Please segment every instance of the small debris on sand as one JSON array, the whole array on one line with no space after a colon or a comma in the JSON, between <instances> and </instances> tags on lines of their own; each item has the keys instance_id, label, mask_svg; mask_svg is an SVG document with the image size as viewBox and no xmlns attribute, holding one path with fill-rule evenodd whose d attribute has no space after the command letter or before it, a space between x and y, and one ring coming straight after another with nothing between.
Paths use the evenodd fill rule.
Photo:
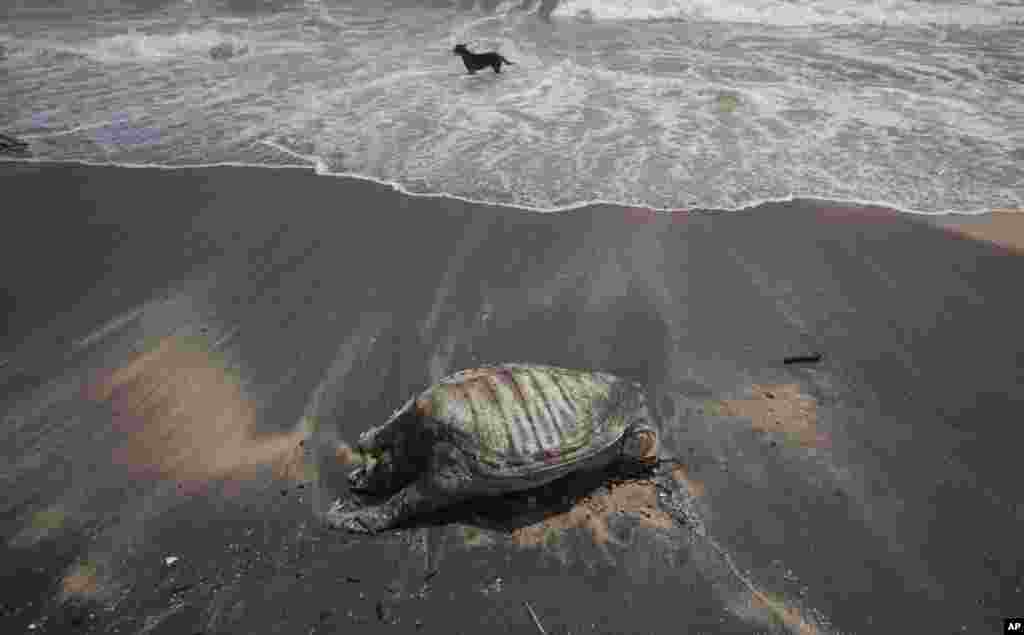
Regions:
<instances>
[{"instance_id":1,"label":"small debris on sand","mask_svg":"<svg viewBox=\"0 0 1024 635\"><path fill-rule=\"evenodd\" d=\"M378 620L385 623L390 623L390 612L388 608L382 600L378 600L375 607Z\"/></svg>"},{"instance_id":2,"label":"small debris on sand","mask_svg":"<svg viewBox=\"0 0 1024 635\"><path fill-rule=\"evenodd\" d=\"M532 620L538 631L542 635L547 635L545 630L542 625L538 617L529 603L524 601L524 605L528 612Z\"/></svg>"},{"instance_id":3,"label":"small debris on sand","mask_svg":"<svg viewBox=\"0 0 1024 635\"><path fill-rule=\"evenodd\" d=\"M822 360L822 356L820 353L815 353L811 354L785 357L783 361L784 364L811 363L816 363Z\"/></svg>"}]
</instances>

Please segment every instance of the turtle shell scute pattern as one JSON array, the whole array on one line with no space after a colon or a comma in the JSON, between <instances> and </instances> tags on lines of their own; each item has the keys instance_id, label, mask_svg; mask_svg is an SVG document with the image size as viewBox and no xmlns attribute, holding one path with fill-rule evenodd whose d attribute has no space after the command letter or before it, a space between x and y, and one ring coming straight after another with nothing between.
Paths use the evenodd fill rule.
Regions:
<instances>
[{"instance_id":1,"label":"turtle shell scute pattern","mask_svg":"<svg viewBox=\"0 0 1024 635\"><path fill-rule=\"evenodd\" d=\"M439 431L491 472L517 474L565 465L584 460L620 440L642 398L638 386L613 375L526 364L505 364L466 370L445 378L419 395L415 401L417 412L439 424Z\"/></svg>"}]
</instances>

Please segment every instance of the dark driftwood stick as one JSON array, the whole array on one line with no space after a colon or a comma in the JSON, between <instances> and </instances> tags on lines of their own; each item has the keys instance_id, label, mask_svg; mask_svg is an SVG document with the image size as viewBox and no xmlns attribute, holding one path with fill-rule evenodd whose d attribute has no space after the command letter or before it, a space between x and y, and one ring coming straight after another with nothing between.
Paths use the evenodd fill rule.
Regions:
<instances>
[{"instance_id":1,"label":"dark driftwood stick","mask_svg":"<svg viewBox=\"0 0 1024 635\"><path fill-rule=\"evenodd\" d=\"M524 605L528 611L534 623L541 635L547 635L545 630L539 620L529 603L524 601Z\"/></svg>"},{"instance_id":2,"label":"dark driftwood stick","mask_svg":"<svg viewBox=\"0 0 1024 635\"><path fill-rule=\"evenodd\" d=\"M784 364L805 363L814 363L818 362L822 359L822 355L819 353L812 353L814 354L793 356L787 357L783 359Z\"/></svg>"}]
</instances>

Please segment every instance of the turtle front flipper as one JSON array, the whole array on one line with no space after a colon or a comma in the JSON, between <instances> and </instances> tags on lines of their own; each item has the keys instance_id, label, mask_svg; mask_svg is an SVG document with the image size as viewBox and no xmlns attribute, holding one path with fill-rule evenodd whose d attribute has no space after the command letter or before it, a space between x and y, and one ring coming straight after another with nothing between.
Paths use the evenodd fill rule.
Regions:
<instances>
[{"instance_id":1,"label":"turtle front flipper","mask_svg":"<svg viewBox=\"0 0 1024 635\"><path fill-rule=\"evenodd\" d=\"M326 514L326 523L330 528L346 531L350 533L374 533L374 522L368 518L364 518L366 512L373 508L354 508L352 501L336 500Z\"/></svg>"},{"instance_id":2,"label":"turtle front flipper","mask_svg":"<svg viewBox=\"0 0 1024 635\"><path fill-rule=\"evenodd\" d=\"M414 517L439 509L459 501L464 497L438 491L432 482L420 480L404 488L383 504L364 507L353 510L345 510L343 505L336 503L327 514L327 522L330 527L354 533L372 534L392 529ZM431 476L428 481L433 481L436 477Z\"/></svg>"},{"instance_id":3,"label":"turtle front flipper","mask_svg":"<svg viewBox=\"0 0 1024 635\"><path fill-rule=\"evenodd\" d=\"M331 528L358 534L373 534L388 528L390 524L382 512L385 505L367 507L354 510L344 510L339 501L328 511L326 517L327 525Z\"/></svg>"},{"instance_id":4,"label":"turtle front flipper","mask_svg":"<svg viewBox=\"0 0 1024 635\"><path fill-rule=\"evenodd\" d=\"M449 443L439 443L434 449L434 458L430 467L416 480L400 490L385 503L349 510L339 500L327 514L328 526L356 533L374 533L391 529L417 516L434 511L462 501L474 493L473 480L465 463L465 457Z\"/></svg>"}]
</instances>

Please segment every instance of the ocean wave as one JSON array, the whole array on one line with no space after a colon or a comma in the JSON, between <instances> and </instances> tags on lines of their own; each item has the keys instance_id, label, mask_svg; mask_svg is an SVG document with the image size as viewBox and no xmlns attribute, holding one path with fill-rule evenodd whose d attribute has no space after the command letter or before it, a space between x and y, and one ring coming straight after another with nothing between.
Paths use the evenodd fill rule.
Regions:
<instances>
[{"instance_id":1,"label":"ocean wave","mask_svg":"<svg viewBox=\"0 0 1024 635\"><path fill-rule=\"evenodd\" d=\"M9 60L57 64L78 59L108 64L132 62L141 63L193 57L204 57L214 59L225 59L249 53L249 43L243 39L225 34L212 29L194 31L184 31L172 34L147 34L134 31L73 43L51 38L37 38L0 42L0 56Z\"/></svg>"},{"instance_id":2,"label":"ocean wave","mask_svg":"<svg viewBox=\"0 0 1024 635\"><path fill-rule=\"evenodd\" d=\"M104 63L160 61L168 59L200 56L215 59L225 59L248 53L249 44L241 38L227 35L213 29L204 29L196 31L184 31L172 34L147 34L136 32L115 35L94 41L81 47L80 53L92 59Z\"/></svg>"},{"instance_id":3,"label":"ocean wave","mask_svg":"<svg viewBox=\"0 0 1024 635\"><path fill-rule=\"evenodd\" d=\"M574 18L589 21L629 20L640 21L664 21L668 20L738 22L783 26L872 24L896 26L999 25L1018 24L1024 21L1024 7L1019 3L1010 4L1002 0L982 0L978 2L914 2L907 0L819 0L807 2L788 0L523 0L520 6L524 9L547 12L556 17Z\"/></svg>"}]
</instances>

